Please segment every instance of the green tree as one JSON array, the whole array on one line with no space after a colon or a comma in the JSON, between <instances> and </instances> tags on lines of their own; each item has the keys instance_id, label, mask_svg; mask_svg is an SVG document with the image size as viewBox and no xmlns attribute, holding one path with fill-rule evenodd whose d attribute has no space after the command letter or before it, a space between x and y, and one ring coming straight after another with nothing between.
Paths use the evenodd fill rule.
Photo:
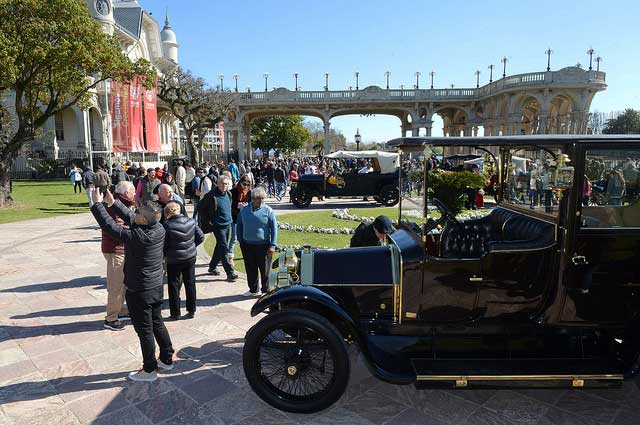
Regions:
<instances>
[{"instance_id":1,"label":"green tree","mask_svg":"<svg viewBox=\"0 0 640 425\"><path fill-rule=\"evenodd\" d=\"M290 116L276 116L259 118L253 121L251 128L251 133L254 137L253 142L253 146L266 152L271 148L283 153L289 153L302 148L312 140L311 132L303 125L303 118L297 115Z\"/></svg>"},{"instance_id":2,"label":"green tree","mask_svg":"<svg viewBox=\"0 0 640 425\"><path fill-rule=\"evenodd\" d=\"M94 90L105 81L111 79L123 82L129 81L139 74L147 88L155 86L156 72L148 61L140 60L134 63L124 53L116 37L111 37L104 33L100 24L89 15L86 2L82 0L0 0L0 99L7 99L5 106L11 113L11 124L2 126L3 133L0 137L0 208L12 203L9 191L9 171L22 146L34 139L47 121L57 113L75 105L84 108L89 106L94 96Z\"/></svg>"},{"instance_id":3,"label":"green tree","mask_svg":"<svg viewBox=\"0 0 640 425\"><path fill-rule=\"evenodd\" d=\"M324 152L324 132L323 125L318 122L310 122L305 122L305 127L310 131L312 138L311 142L305 147L306 150L316 152L320 155ZM347 150L347 140L340 130L332 128L330 128L329 137L330 150L334 152L340 150Z\"/></svg>"},{"instance_id":4,"label":"green tree","mask_svg":"<svg viewBox=\"0 0 640 425\"><path fill-rule=\"evenodd\" d=\"M640 111L628 108L621 115L616 118L607 120L606 126L603 130L603 134L627 134L640 133Z\"/></svg>"}]
</instances>

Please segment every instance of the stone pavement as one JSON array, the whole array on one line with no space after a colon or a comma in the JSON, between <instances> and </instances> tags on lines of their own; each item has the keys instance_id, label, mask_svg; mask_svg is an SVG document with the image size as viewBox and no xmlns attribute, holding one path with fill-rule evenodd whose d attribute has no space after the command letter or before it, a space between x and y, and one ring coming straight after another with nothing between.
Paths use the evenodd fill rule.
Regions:
<instances>
[{"instance_id":1,"label":"stone pavement","mask_svg":"<svg viewBox=\"0 0 640 425\"><path fill-rule=\"evenodd\" d=\"M156 383L133 383L126 380L127 373L141 366L140 349L131 325L122 333L102 329L106 296L104 260L100 252L100 234L90 213L0 225L0 424L179 424L556 424L637 424L640 392L633 382L625 382L623 388L611 390L439 390L417 391L411 386L394 386L380 382L369 374L354 346L352 350L353 369L348 391L337 404L324 412L311 416L287 414L273 409L257 398L247 385L241 366L241 353L244 334L255 321L248 312L253 302L238 295L246 290L243 283L231 284L206 275L206 258L198 259L198 311L195 319L167 323L178 357L174 371L164 374Z\"/></svg>"}]
</instances>

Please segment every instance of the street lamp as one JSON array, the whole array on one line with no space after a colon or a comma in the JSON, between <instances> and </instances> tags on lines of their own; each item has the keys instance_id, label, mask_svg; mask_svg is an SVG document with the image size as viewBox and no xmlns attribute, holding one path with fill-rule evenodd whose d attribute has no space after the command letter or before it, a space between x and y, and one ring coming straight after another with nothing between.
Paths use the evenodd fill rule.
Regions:
<instances>
[{"instance_id":1,"label":"street lamp","mask_svg":"<svg viewBox=\"0 0 640 425\"><path fill-rule=\"evenodd\" d=\"M588 55L589 53L589 70L592 70L592 58L595 51L593 48L589 48L587 52Z\"/></svg>"},{"instance_id":2,"label":"street lamp","mask_svg":"<svg viewBox=\"0 0 640 425\"><path fill-rule=\"evenodd\" d=\"M238 92L238 82L239 76L236 72L233 77L235 81L235 92Z\"/></svg>"},{"instance_id":3,"label":"street lamp","mask_svg":"<svg viewBox=\"0 0 640 425\"><path fill-rule=\"evenodd\" d=\"M355 139L356 146L356 150L359 151L359 146L361 142L361 136L359 132L359 129L357 129L357 131L354 137Z\"/></svg>"},{"instance_id":4,"label":"street lamp","mask_svg":"<svg viewBox=\"0 0 640 425\"><path fill-rule=\"evenodd\" d=\"M506 76L506 65L508 61L508 59L505 55L501 60L501 63L503 63L503 78L507 77Z\"/></svg>"},{"instance_id":5,"label":"street lamp","mask_svg":"<svg viewBox=\"0 0 640 425\"><path fill-rule=\"evenodd\" d=\"M451 84L451 89L454 89L454 84Z\"/></svg>"},{"instance_id":6,"label":"street lamp","mask_svg":"<svg viewBox=\"0 0 640 425\"><path fill-rule=\"evenodd\" d=\"M355 72L356 86L356 90L359 90L359 72L357 71Z\"/></svg>"},{"instance_id":7,"label":"street lamp","mask_svg":"<svg viewBox=\"0 0 640 425\"><path fill-rule=\"evenodd\" d=\"M250 85L249 87L248 85L246 89L248 94L249 92L250 94L251 90Z\"/></svg>"},{"instance_id":8,"label":"street lamp","mask_svg":"<svg viewBox=\"0 0 640 425\"><path fill-rule=\"evenodd\" d=\"M492 64L488 66L488 68L490 71L490 83L492 83L492 80L493 70L495 66Z\"/></svg>"},{"instance_id":9,"label":"street lamp","mask_svg":"<svg viewBox=\"0 0 640 425\"><path fill-rule=\"evenodd\" d=\"M480 69L475 71L476 79L476 88L479 88L479 77L481 73Z\"/></svg>"},{"instance_id":10,"label":"street lamp","mask_svg":"<svg viewBox=\"0 0 640 425\"><path fill-rule=\"evenodd\" d=\"M430 88L433 89L434 87L434 79L435 71L432 70L429 74L431 78L431 84Z\"/></svg>"},{"instance_id":11,"label":"street lamp","mask_svg":"<svg viewBox=\"0 0 640 425\"><path fill-rule=\"evenodd\" d=\"M416 89L419 89L419 79L420 75L421 75L419 71L417 71L416 73L415 71L416 83Z\"/></svg>"},{"instance_id":12,"label":"street lamp","mask_svg":"<svg viewBox=\"0 0 640 425\"><path fill-rule=\"evenodd\" d=\"M385 73L386 81L386 89L389 90L389 79L391 74L390 71L386 71Z\"/></svg>"},{"instance_id":13,"label":"street lamp","mask_svg":"<svg viewBox=\"0 0 640 425\"><path fill-rule=\"evenodd\" d=\"M220 83L220 91L224 91L224 87L223 83L224 79L224 75L222 74L219 75Z\"/></svg>"},{"instance_id":14,"label":"street lamp","mask_svg":"<svg viewBox=\"0 0 640 425\"><path fill-rule=\"evenodd\" d=\"M547 72L551 71L550 70L550 58L553 51L549 48L545 51L545 55L546 54L548 59L547 62Z\"/></svg>"},{"instance_id":15,"label":"street lamp","mask_svg":"<svg viewBox=\"0 0 640 425\"><path fill-rule=\"evenodd\" d=\"M329 88L328 87L329 73L327 72L324 74L325 78L325 91L328 91Z\"/></svg>"},{"instance_id":16,"label":"street lamp","mask_svg":"<svg viewBox=\"0 0 640 425\"><path fill-rule=\"evenodd\" d=\"M602 58L599 56L597 56L595 60L597 65L596 71L600 72L599 71L600 65L600 62L602 62Z\"/></svg>"},{"instance_id":17,"label":"street lamp","mask_svg":"<svg viewBox=\"0 0 640 425\"><path fill-rule=\"evenodd\" d=\"M268 79L269 75L268 73L264 73L263 75L265 79L265 87L264 91L267 92L268 90Z\"/></svg>"},{"instance_id":18,"label":"street lamp","mask_svg":"<svg viewBox=\"0 0 640 425\"><path fill-rule=\"evenodd\" d=\"M296 71L296 73L294 73L295 83L295 91L298 91L298 79L299 75Z\"/></svg>"}]
</instances>

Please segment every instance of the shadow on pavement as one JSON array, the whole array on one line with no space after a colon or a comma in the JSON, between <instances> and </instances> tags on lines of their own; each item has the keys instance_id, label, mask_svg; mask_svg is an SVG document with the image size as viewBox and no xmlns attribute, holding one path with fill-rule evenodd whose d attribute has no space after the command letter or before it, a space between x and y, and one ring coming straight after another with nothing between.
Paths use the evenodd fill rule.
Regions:
<instances>
[{"instance_id":1,"label":"shadow on pavement","mask_svg":"<svg viewBox=\"0 0 640 425\"><path fill-rule=\"evenodd\" d=\"M106 278L99 276L88 276L61 282L56 282L42 283L0 290L0 293L22 293L45 292L53 290L75 288L93 286L98 287L106 286Z\"/></svg>"}]
</instances>

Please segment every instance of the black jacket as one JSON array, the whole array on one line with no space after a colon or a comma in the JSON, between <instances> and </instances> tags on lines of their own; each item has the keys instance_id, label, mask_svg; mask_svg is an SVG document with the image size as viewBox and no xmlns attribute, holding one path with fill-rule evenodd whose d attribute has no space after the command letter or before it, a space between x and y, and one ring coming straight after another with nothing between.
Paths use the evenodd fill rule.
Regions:
<instances>
[{"instance_id":1,"label":"black jacket","mask_svg":"<svg viewBox=\"0 0 640 425\"><path fill-rule=\"evenodd\" d=\"M109 215L103 203L96 203L91 207L91 211L101 228L113 236L123 241L125 246L124 277L124 284L130 292L140 292L163 286L163 253L165 237L164 227L159 222L152 225L139 225L134 223L134 213L117 199L110 208L131 227L127 228L117 224Z\"/></svg>"},{"instance_id":2,"label":"black jacket","mask_svg":"<svg viewBox=\"0 0 640 425\"><path fill-rule=\"evenodd\" d=\"M355 232L350 241L350 247L356 247L377 246L381 243L374 231L373 222L361 222L355 230Z\"/></svg>"},{"instance_id":3,"label":"black jacket","mask_svg":"<svg viewBox=\"0 0 640 425\"><path fill-rule=\"evenodd\" d=\"M201 229L197 225L194 219L186 217L182 215L177 215L165 221L164 225L166 233L164 248L167 264L173 264L182 263L193 259L197 256L196 246L201 244L204 240L204 235Z\"/></svg>"}]
</instances>

